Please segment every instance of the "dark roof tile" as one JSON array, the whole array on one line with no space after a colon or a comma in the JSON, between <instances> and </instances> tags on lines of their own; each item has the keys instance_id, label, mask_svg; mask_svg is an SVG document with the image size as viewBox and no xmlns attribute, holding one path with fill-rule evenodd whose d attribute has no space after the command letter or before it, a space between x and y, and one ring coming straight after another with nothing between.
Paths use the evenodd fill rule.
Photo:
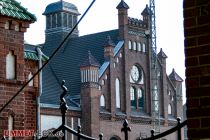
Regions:
<instances>
[{"instance_id":1,"label":"dark roof tile","mask_svg":"<svg viewBox=\"0 0 210 140\"><path fill-rule=\"evenodd\" d=\"M82 63L81 63L80 67L92 66L99 67L100 67L100 64L99 64L91 53L92 52L88 51L88 55L86 57L84 62Z\"/></svg>"},{"instance_id":2,"label":"dark roof tile","mask_svg":"<svg viewBox=\"0 0 210 140\"><path fill-rule=\"evenodd\" d=\"M158 57L161 58L167 58L167 56L163 51L161 47L159 54L158 52Z\"/></svg>"},{"instance_id":3,"label":"dark roof tile","mask_svg":"<svg viewBox=\"0 0 210 140\"><path fill-rule=\"evenodd\" d=\"M173 69L171 74L169 76L170 80L175 81L183 82L183 79L176 73L174 69Z\"/></svg>"},{"instance_id":4,"label":"dark roof tile","mask_svg":"<svg viewBox=\"0 0 210 140\"><path fill-rule=\"evenodd\" d=\"M12 0L0 0L0 15L11 17L22 20L26 20L32 22L36 21L36 19L35 15L34 15L27 11L27 9L21 6L20 3L16 2L18 1Z\"/></svg>"},{"instance_id":5,"label":"dark roof tile","mask_svg":"<svg viewBox=\"0 0 210 140\"><path fill-rule=\"evenodd\" d=\"M151 11L149 7L148 6L147 4L144 10L143 10L141 14L144 15L150 15Z\"/></svg>"},{"instance_id":6,"label":"dark roof tile","mask_svg":"<svg viewBox=\"0 0 210 140\"><path fill-rule=\"evenodd\" d=\"M123 1L125 0L121 0L121 1L116 8L119 9L129 9L129 6Z\"/></svg>"},{"instance_id":7,"label":"dark roof tile","mask_svg":"<svg viewBox=\"0 0 210 140\"><path fill-rule=\"evenodd\" d=\"M74 4L66 2L62 0L62 1L55 2L50 4L46 7L45 12L42 14L46 15L52 13L59 12L63 11L73 13L79 15L81 14L79 13L77 8Z\"/></svg>"},{"instance_id":8,"label":"dark roof tile","mask_svg":"<svg viewBox=\"0 0 210 140\"><path fill-rule=\"evenodd\" d=\"M104 47L110 46L114 47L115 45L110 36L108 35L106 39L106 41Z\"/></svg>"},{"instance_id":9,"label":"dark roof tile","mask_svg":"<svg viewBox=\"0 0 210 140\"><path fill-rule=\"evenodd\" d=\"M80 64L84 61L85 55L89 50L101 66L104 62L104 43L107 36L109 34L115 44L117 44L118 40L118 30L107 31L78 37L68 39L64 45L53 58L43 70L43 93L41 97L41 103L54 104L59 104L59 96L62 92L60 85L63 79L67 82L65 84L69 91L69 95L80 95L80 86L81 82L80 71ZM52 54L53 50L59 46L62 39L59 35L55 34L48 38L43 48L43 52L49 56Z\"/></svg>"}]
</instances>

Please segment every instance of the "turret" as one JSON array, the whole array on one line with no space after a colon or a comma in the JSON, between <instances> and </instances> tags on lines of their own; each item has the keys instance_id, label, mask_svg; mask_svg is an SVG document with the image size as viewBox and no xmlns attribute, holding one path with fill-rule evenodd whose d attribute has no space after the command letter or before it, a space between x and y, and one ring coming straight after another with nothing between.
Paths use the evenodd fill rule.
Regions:
<instances>
[{"instance_id":1,"label":"turret","mask_svg":"<svg viewBox=\"0 0 210 140\"><path fill-rule=\"evenodd\" d=\"M83 133L84 133L89 136L96 137L98 136L99 132L99 99L100 95L99 86L99 67L100 65L99 64L89 51L88 54L88 55L84 61L80 66L81 76L81 99L82 119L82 123Z\"/></svg>"},{"instance_id":2,"label":"turret","mask_svg":"<svg viewBox=\"0 0 210 140\"><path fill-rule=\"evenodd\" d=\"M183 117L183 113L182 102L182 85L183 79L176 73L174 69L173 68L171 75L170 73L169 78L172 82L176 90L176 98L175 102L176 106L176 116L174 117Z\"/></svg>"},{"instance_id":3,"label":"turret","mask_svg":"<svg viewBox=\"0 0 210 140\"><path fill-rule=\"evenodd\" d=\"M147 24L148 29L149 29L150 19L150 15L151 11L148 6L147 4L144 10L143 10L141 14L143 17L143 21L146 25Z\"/></svg>"},{"instance_id":4,"label":"turret","mask_svg":"<svg viewBox=\"0 0 210 140\"><path fill-rule=\"evenodd\" d=\"M46 28L45 32L46 36L46 42L50 36L50 35L54 34L55 35L59 35L56 37L65 37L65 35L67 35L77 22L77 19L80 14L78 11L77 7L75 5L61 0L57 2L49 4L46 8L43 14L44 15L46 16ZM75 29L71 36L73 37L77 37L79 34L78 29Z\"/></svg>"},{"instance_id":5,"label":"turret","mask_svg":"<svg viewBox=\"0 0 210 140\"><path fill-rule=\"evenodd\" d=\"M107 36L107 39L104 46L104 58L107 62L108 61L112 58L114 57L114 49L115 45L112 40L110 36Z\"/></svg>"},{"instance_id":6,"label":"turret","mask_svg":"<svg viewBox=\"0 0 210 140\"><path fill-rule=\"evenodd\" d=\"M119 35L121 40L125 39L126 38L126 34L128 30L127 26L128 24L128 12L129 6L123 1L125 0L121 0L121 1L116 8L118 9L118 19Z\"/></svg>"},{"instance_id":7,"label":"turret","mask_svg":"<svg viewBox=\"0 0 210 140\"><path fill-rule=\"evenodd\" d=\"M162 82L160 90L163 90L160 93L160 98L163 98L161 99L163 102L163 112L162 112L165 119L164 124L165 125L167 126L168 124L168 105L167 98L168 100L167 95L167 81L166 66L166 62L167 56L163 51L161 47L160 51L157 56L158 56L158 60L159 60L161 64L161 69L163 70L159 71L158 72L158 76L160 76L162 80L161 82Z\"/></svg>"},{"instance_id":8,"label":"turret","mask_svg":"<svg viewBox=\"0 0 210 140\"><path fill-rule=\"evenodd\" d=\"M162 49L161 47L159 54L158 52L158 57L161 63L162 64L166 64L166 59L168 58L166 54L165 54Z\"/></svg>"}]
</instances>

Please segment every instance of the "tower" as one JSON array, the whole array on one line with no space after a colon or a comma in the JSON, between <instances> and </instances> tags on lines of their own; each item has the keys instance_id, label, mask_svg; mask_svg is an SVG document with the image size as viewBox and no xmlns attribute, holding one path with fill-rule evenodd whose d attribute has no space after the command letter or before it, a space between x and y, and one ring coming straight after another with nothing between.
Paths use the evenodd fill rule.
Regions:
<instances>
[{"instance_id":1,"label":"tower","mask_svg":"<svg viewBox=\"0 0 210 140\"><path fill-rule=\"evenodd\" d=\"M81 121L82 119L82 128L85 128L81 131L87 135L90 136L97 137L99 133L99 99L100 95L98 79L99 79L99 72L98 74L99 68L99 64L92 55L89 50L88 55L85 60L80 66L81 76L81 102L82 116Z\"/></svg>"},{"instance_id":2,"label":"tower","mask_svg":"<svg viewBox=\"0 0 210 140\"><path fill-rule=\"evenodd\" d=\"M57 37L61 37L63 38L67 35L77 22L78 15L80 15L77 8L74 4L66 2L61 0L57 2L49 4L46 8L43 14L44 15L46 16L46 28L45 32L46 36L46 41L53 35L57 35ZM71 36L72 37L77 37L79 34L79 32L77 28L76 28Z\"/></svg>"},{"instance_id":3,"label":"tower","mask_svg":"<svg viewBox=\"0 0 210 140\"><path fill-rule=\"evenodd\" d=\"M143 10L141 14L143 17L143 22L145 22L147 26L148 30L150 26L150 13L151 13L147 4L144 10Z\"/></svg>"},{"instance_id":4,"label":"tower","mask_svg":"<svg viewBox=\"0 0 210 140\"><path fill-rule=\"evenodd\" d=\"M169 77L173 84L176 90L175 100L176 106L176 111L175 113L176 117L183 117L183 116L182 112L183 113L182 109L183 111L182 104L182 84L183 80L175 71L175 69L173 69L170 75L169 76Z\"/></svg>"},{"instance_id":5,"label":"tower","mask_svg":"<svg viewBox=\"0 0 210 140\"><path fill-rule=\"evenodd\" d=\"M162 82L158 85L162 85L161 86L159 90L160 94L159 92L159 100L162 101L162 109L160 109L160 114L162 114L164 116L165 120L164 125L168 125L168 110L167 106L168 108L167 93L167 82L166 78L167 80L166 67L166 62L167 56L163 51L161 47L159 54L158 52L157 56L160 61L161 69L163 70L158 70L157 75L159 82Z\"/></svg>"},{"instance_id":6,"label":"tower","mask_svg":"<svg viewBox=\"0 0 210 140\"><path fill-rule=\"evenodd\" d=\"M125 0L121 0L121 1L116 8L118 9L118 21L119 35L121 40L125 39L126 38L126 34L128 30L128 26L127 28L128 22L128 12L129 6L123 1Z\"/></svg>"}]
</instances>

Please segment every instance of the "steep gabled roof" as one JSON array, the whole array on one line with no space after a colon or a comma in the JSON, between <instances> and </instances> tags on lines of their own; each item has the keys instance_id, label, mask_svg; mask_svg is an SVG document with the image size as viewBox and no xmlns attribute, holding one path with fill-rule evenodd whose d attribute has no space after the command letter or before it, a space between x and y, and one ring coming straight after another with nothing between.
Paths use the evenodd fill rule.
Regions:
<instances>
[{"instance_id":1,"label":"steep gabled roof","mask_svg":"<svg viewBox=\"0 0 210 140\"><path fill-rule=\"evenodd\" d=\"M83 62L88 51L91 51L92 54L101 66L104 62L104 46L106 42L106 38L108 34L112 39L115 45L116 44L118 43L118 30L110 30L112 31L108 31L92 34L79 37L71 38L67 41L63 47L48 64L43 71L43 93L41 97L41 103L56 104L54 103L59 104L59 96L62 92L62 91L60 86L63 79L67 82L65 84L69 91L69 95L79 95L80 93L80 84L81 79L80 74L80 65ZM50 56L53 51L56 47L58 47L60 41L58 36L53 36L53 34L49 40L48 38L48 40L43 47L43 52L49 56Z\"/></svg>"},{"instance_id":2,"label":"steep gabled roof","mask_svg":"<svg viewBox=\"0 0 210 140\"><path fill-rule=\"evenodd\" d=\"M99 67L100 65L91 53L92 52L88 51L88 55L87 55L82 63L81 63L80 67L92 66Z\"/></svg>"},{"instance_id":3,"label":"steep gabled roof","mask_svg":"<svg viewBox=\"0 0 210 140\"><path fill-rule=\"evenodd\" d=\"M161 47L159 54L158 52L158 57L161 58L167 58L167 56L163 51Z\"/></svg>"},{"instance_id":4,"label":"steep gabled roof","mask_svg":"<svg viewBox=\"0 0 210 140\"><path fill-rule=\"evenodd\" d=\"M175 81L183 82L183 79L176 73L174 69L173 69L171 74L169 76L170 80Z\"/></svg>"},{"instance_id":5,"label":"steep gabled roof","mask_svg":"<svg viewBox=\"0 0 210 140\"><path fill-rule=\"evenodd\" d=\"M0 0L0 15L11 17L21 20L24 20L32 22L36 21L36 19L35 15L34 15L27 11L27 9L26 9L20 5L21 4L14 0Z\"/></svg>"},{"instance_id":6,"label":"steep gabled roof","mask_svg":"<svg viewBox=\"0 0 210 140\"><path fill-rule=\"evenodd\" d=\"M129 6L123 1L125 0L121 0L121 1L116 8L119 9L129 9Z\"/></svg>"},{"instance_id":7,"label":"steep gabled roof","mask_svg":"<svg viewBox=\"0 0 210 140\"><path fill-rule=\"evenodd\" d=\"M147 4L145 8L142 12L141 15L150 15L151 11L149 7L148 6Z\"/></svg>"}]
</instances>

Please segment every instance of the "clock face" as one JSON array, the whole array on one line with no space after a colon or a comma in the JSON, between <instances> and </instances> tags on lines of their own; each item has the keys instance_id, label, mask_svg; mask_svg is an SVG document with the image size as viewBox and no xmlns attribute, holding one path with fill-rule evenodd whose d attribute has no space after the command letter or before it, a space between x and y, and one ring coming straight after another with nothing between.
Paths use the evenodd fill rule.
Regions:
<instances>
[{"instance_id":1,"label":"clock face","mask_svg":"<svg viewBox=\"0 0 210 140\"><path fill-rule=\"evenodd\" d=\"M138 82L141 78L141 73L140 69L136 66L134 66L136 65L132 66L131 73L131 78L135 81L133 82Z\"/></svg>"}]
</instances>

